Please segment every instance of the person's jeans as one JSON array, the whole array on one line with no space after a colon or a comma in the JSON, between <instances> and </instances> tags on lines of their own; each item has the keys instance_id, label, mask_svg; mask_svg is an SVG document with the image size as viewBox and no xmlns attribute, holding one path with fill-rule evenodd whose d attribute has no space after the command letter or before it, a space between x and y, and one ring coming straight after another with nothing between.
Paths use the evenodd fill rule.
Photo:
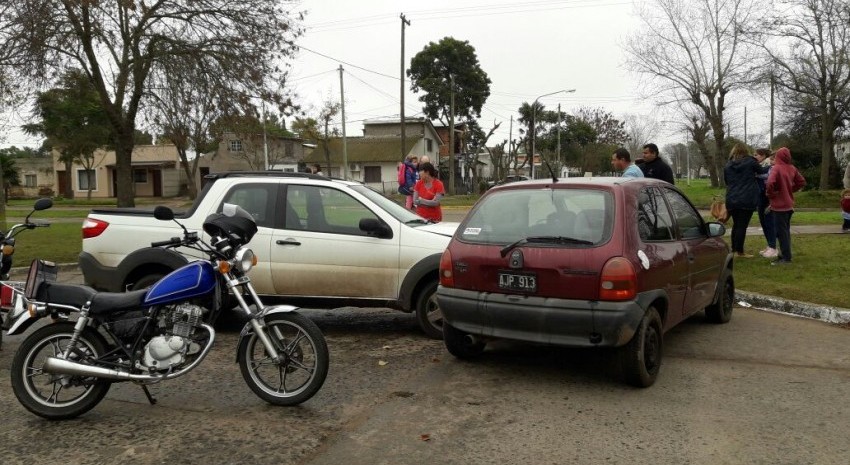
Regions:
<instances>
[{"instance_id":1,"label":"person's jeans","mask_svg":"<svg viewBox=\"0 0 850 465\"><path fill-rule=\"evenodd\" d=\"M774 216L775 224L776 234L780 249L780 255L782 260L787 261L792 261L790 225L791 217L795 213L791 210L779 212L777 211L772 212Z\"/></svg>"},{"instance_id":2,"label":"person's jeans","mask_svg":"<svg viewBox=\"0 0 850 465\"><path fill-rule=\"evenodd\" d=\"M776 231L773 213L772 211L766 213L765 211L769 205L769 199L764 195L761 196L758 208L758 218L763 231L764 236L767 242L768 247L775 249L776 247Z\"/></svg>"},{"instance_id":3,"label":"person's jeans","mask_svg":"<svg viewBox=\"0 0 850 465\"><path fill-rule=\"evenodd\" d=\"M730 213L733 224L731 236L732 242L732 251L738 253L744 253L744 244L746 236L746 231L754 213L754 210L748 209L732 209Z\"/></svg>"}]
</instances>

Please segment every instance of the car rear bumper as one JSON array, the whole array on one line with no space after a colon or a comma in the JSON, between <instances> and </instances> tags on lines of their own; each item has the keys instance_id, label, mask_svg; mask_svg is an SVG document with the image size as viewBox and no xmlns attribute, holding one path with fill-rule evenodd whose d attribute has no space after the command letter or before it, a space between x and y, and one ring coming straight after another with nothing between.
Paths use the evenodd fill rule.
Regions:
<instances>
[{"instance_id":1,"label":"car rear bumper","mask_svg":"<svg viewBox=\"0 0 850 465\"><path fill-rule=\"evenodd\" d=\"M573 347L616 347L624 345L632 339L646 310L643 298L622 302L609 302L559 299L462 290L440 286L436 294L446 322L458 329L473 334L531 342Z\"/></svg>"}]
</instances>

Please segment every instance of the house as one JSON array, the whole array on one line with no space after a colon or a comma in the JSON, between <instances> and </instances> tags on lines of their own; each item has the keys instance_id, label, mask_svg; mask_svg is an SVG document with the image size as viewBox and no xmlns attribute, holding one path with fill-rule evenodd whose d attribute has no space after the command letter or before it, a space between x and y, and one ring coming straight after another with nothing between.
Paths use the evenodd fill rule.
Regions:
<instances>
[{"instance_id":1,"label":"house","mask_svg":"<svg viewBox=\"0 0 850 465\"><path fill-rule=\"evenodd\" d=\"M202 179L206 175L212 173L236 171L257 171L266 169L266 160L268 160L268 169L289 172L304 171L305 148L302 139L295 137L276 136L266 134L265 142L262 134L247 137L229 132L223 135L215 152L202 155L198 163L198 180Z\"/></svg>"},{"instance_id":2,"label":"house","mask_svg":"<svg viewBox=\"0 0 850 465\"><path fill-rule=\"evenodd\" d=\"M420 157L427 155L435 165L439 164L438 156L441 146L439 135L429 120L422 118L405 118L405 153L402 157L400 119L378 119L364 121L363 137L346 137L346 147L349 179L363 182L384 193L397 192L397 168L402 159L409 155ZM327 149L324 140L319 140L314 149L303 159L307 164L320 163L324 173L332 177L343 177L343 140L339 137L328 138Z\"/></svg>"},{"instance_id":3,"label":"house","mask_svg":"<svg viewBox=\"0 0 850 465\"><path fill-rule=\"evenodd\" d=\"M136 197L170 197L179 195L182 185L184 184L182 170L179 165L179 158L176 147L170 143L159 145L138 145L134 147L132 157L133 179ZM91 183L91 196L99 198L115 197L117 192L116 157L114 150L97 149L94 154L91 164L88 168L77 162L72 165L72 187L75 197L86 196ZM66 178L65 173L65 163L59 160L60 152L53 150L53 169L56 186L54 190L58 195L65 191Z\"/></svg>"},{"instance_id":4,"label":"house","mask_svg":"<svg viewBox=\"0 0 850 465\"><path fill-rule=\"evenodd\" d=\"M15 158L14 162L19 174L20 186L10 186L8 193L11 198L29 198L51 196L55 195L55 182L53 164L52 159L48 157L34 157L30 158Z\"/></svg>"}]
</instances>

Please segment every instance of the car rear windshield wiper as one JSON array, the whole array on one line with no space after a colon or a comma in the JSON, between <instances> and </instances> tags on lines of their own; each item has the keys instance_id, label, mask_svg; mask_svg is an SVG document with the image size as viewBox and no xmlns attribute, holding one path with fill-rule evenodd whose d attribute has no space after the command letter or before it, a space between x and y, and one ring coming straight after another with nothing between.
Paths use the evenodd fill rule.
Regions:
<instances>
[{"instance_id":1,"label":"car rear windshield wiper","mask_svg":"<svg viewBox=\"0 0 850 465\"><path fill-rule=\"evenodd\" d=\"M543 243L566 244L593 245L593 242L586 240L563 236L529 236L506 246L500 250L501 257L505 257L509 252L518 246L528 243Z\"/></svg>"}]
</instances>

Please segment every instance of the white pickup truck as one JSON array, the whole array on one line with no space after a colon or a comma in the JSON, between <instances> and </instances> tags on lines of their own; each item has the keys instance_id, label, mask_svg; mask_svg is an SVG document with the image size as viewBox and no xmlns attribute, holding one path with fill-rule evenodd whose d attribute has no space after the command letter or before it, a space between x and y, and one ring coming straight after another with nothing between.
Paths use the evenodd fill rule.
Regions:
<instances>
[{"instance_id":1,"label":"white pickup truck","mask_svg":"<svg viewBox=\"0 0 850 465\"><path fill-rule=\"evenodd\" d=\"M442 332L442 315L435 297L440 257L457 227L457 223L429 223L377 192L361 184L300 173L260 172L256 173L225 173L207 176L204 189L189 211L175 216L188 230L202 232L202 221L209 215L220 211L224 203L236 204L253 214L259 229L250 244L260 261L251 271L251 278L258 292L271 303L278 300L311 308L368 307L389 307L416 313L419 324L428 336L440 339ZM163 276L193 259L191 250L151 248L150 243L181 235L182 229L177 223L155 220L151 209L93 209L83 224L83 244L79 262L86 284L98 289L116 292L147 287Z\"/></svg>"}]
</instances>

